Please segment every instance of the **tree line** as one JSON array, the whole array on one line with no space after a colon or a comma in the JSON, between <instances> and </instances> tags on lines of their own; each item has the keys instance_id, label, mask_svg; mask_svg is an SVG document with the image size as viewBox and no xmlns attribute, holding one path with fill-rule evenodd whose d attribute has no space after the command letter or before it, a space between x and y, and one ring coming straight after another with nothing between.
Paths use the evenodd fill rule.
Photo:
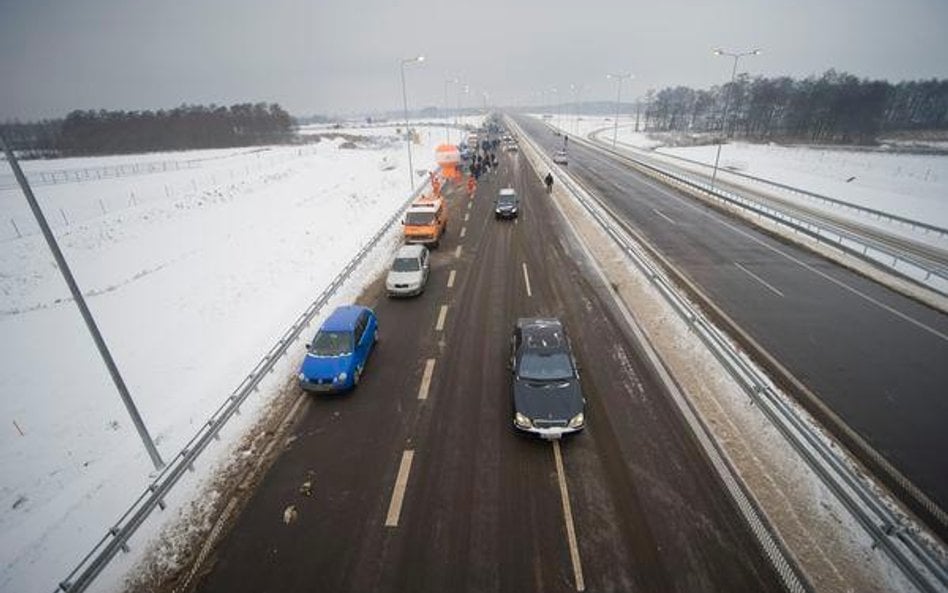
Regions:
<instances>
[{"instance_id":1,"label":"tree line","mask_svg":"<svg viewBox=\"0 0 948 593\"><path fill-rule=\"evenodd\" d=\"M702 132L761 141L777 140L820 143L873 144L883 133L916 130L948 130L948 80L905 81L894 84L887 81L861 79L849 74L830 70L823 74L802 79L739 76L734 81L702 91L682 86L647 92L644 102L636 104L636 113L644 122L646 131Z\"/></svg>"},{"instance_id":2,"label":"tree line","mask_svg":"<svg viewBox=\"0 0 948 593\"><path fill-rule=\"evenodd\" d=\"M183 105L170 110L140 111L74 110L62 119L51 119L30 123L11 122L0 124L0 132L11 146L25 157L78 156L208 148L220 148L289 142L293 138L295 121L279 104L245 103L226 106Z\"/></svg>"}]
</instances>

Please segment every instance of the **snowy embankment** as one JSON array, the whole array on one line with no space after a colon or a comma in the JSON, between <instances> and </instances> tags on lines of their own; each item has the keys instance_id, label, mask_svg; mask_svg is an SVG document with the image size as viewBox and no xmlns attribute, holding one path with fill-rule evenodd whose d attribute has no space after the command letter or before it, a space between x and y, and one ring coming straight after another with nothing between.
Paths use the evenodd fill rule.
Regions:
<instances>
[{"instance_id":1,"label":"snowy embankment","mask_svg":"<svg viewBox=\"0 0 948 593\"><path fill-rule=\"evenodd\" d=\"M754 191L763 191L807 206L879 228L891 233L945 248L948 244L945 239L881 219L859 214L850 209L817 201L798 193L760 184L730 173L734 171L802 189L851 204L948 229L948 156L874 152L856 149L752 144L736 142L722 147L718 174L722 181L744 186ZM624 116L620 118L616 137L620 147L648 150L651 157L690 171L708 174L716 155L717 145L682 147L662 146L661 141L644 133L636 133L634 117ZM548 124L559 127L568 133L583 137L599 130L598 138L608 143L612 140L614 119L601 116L567 116L545 119ZM690 163L680 159L687 159L701 164Z\"/></svg>"},{"instance_id":2,"label":"snowy embankment","mask_svg":"<svg viewBox=\"0 0 948 593\"><path fill-rule=\"evenodd\" d=\"M84 294L163 458L169 461L297 316L409 196L406 144L395 136L394 128L347 128L348 139L325 139L314 144L27 162L23 164ZM152 466L19 191L9 183L7 163L0 175L0 218L8 228L0 236L0 409L5 424L0 434L0 591L49 592L67 574L150 481ZM421 128L413 153L415 170L434 168L434 147L445 139L441 130ZM225 433L225 445L206 452L200 479L241 435L238 429ZM248 428L269 394L263 393L234 424ZM163 526L154 520L135 538L139 548ZM355 295L369 277L351 278L346 295ZM193 480L187 492L199 491Z\"/></svg>"}]
</instances>

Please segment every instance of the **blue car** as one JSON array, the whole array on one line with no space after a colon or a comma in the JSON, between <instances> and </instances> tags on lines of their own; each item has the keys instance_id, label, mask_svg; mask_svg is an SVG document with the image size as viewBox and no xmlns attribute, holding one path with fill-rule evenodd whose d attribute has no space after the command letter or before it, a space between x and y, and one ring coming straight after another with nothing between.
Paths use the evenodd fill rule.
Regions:
<instances>
[{"instance_id":1,"label":"blue car","mask_svg":"<svg viewBox=\"0 0 948 593\"><path fill-rule=\"evenodd\" d=\"M369 355L378 339L378 324L374 311L365 307L352 305L337 308L323 323L312 342L306 345L308 352L301 366L298 377L300 386L304 390L314 392L331 392L342 391L354 388L359 382Z\"/></svg>"}]
</instances>

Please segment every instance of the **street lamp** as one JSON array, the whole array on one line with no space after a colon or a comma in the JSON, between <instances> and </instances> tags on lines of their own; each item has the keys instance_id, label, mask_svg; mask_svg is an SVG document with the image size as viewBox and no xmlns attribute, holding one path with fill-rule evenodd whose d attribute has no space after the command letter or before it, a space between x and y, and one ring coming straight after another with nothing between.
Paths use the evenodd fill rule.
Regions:
<instances>
[{"instance_id":1,"label":"street lamp","mask_svg":"<svg viewBox=\"0 0 948 593\"><path fill-rule=\"evenodd\" d=\"M444 114L445 122L446 142L450 144L450 128L448 122L447 111L449 110L448 101L448 85L453 83L456 84L460 82L459 78L455 77L446 78L444 82Z\"/></svg>"},{"instance_id":2,"label":"street lamp","mask_svg":"<svg viewBox=\"0 0 948 593\"><path fill-rule=\"evenodd\" d=\"M630 79L634 78L634 74L628 73L622 74L607 74L606 79L616 79L617 83L617 89L616 112L614 124L613 144L613 148L616 148L617 140L617 132L621 98L621 88L623 79Z\"/></svg>"},{"instance_id":3,"label":"street lamp","mask_svg":"<svg viewBox=\"0 0 948 593\"><path fill-rule=\"evenodd\" d=\"M411 135L409 131L408 114L407 97L405 81L405 66L409 64L418 63L422 63L425 58L422 54L413 58L400 59L400 65L401 81L402 89L406 139L408 154L409 171L410 179L410 185L413 192L414 190L414 176L412 160L411 141Z\"/></svg>"},{"instance_id":4,"label":"street lamp","mask_svg":"<svg viewBox=\"0 0 948 593\"><path fill-rule=\"evenodd\" d=\"M726 95L725 105L722 120L723 127L726 139L727 133L727 117L729 108L730 96L733 91L734 82L739 59L742 57L761 54L763 50L757 49L744 52L729 52L717 47L713 54L720 56L725 56L733 58L733 65L730 86ZM717 148L713 171L711 184L712 188L715 186L718 167L722 145L720 142Z\"/></svg>"},{"instance_id":5,"label":"street lamp","mask_svg":"<svg viewBox=\"0 0 948 593\"><path fill-rule=\"evenodd\" d=\"M570 87L573 92L574 108L575 112L575 116L573 124L573 131L575 137L578 133L579 101L580 94L585 89L585 85L579 85L571 84Z\"/></svg>"},{"instance_id":6,"label":"street lamp","mask_svg":"<svg viewBox=\"0 0 948 593\"><path fill-rule=\"evenodd\" d=\"M58 268L64 279L109 373L130 416L156 471L163 470L165 464L135 404L124 380L87 305L82 293L69 267L41 208L26 177L20 167L12 149L0 135L0 150L5 156L36 220L51 252Z\"/></svg>"},{"instance_id":7,"label":"street lamp","mask_svg":"<svg viewBox=\"0 0 948 593\"><path fill-rule=\"evenodd\" d=\"M549 90L554 96L553 100L557 102L557 125L556 123L557 128L561 128L561 123L562 107L559 101L559 95L557 87L553 87Z\"/></svg>"},{"instance_id":8,"label":"street lamp","mask_svg":"<svg viewBox=\"0 0 948 593\"><path fill-rule=\"evenodd\" d=\"M470 94L470 89L469 85L465 84L462 88L459 84L458 89L457 96L457 111L460 112L462 108L461 97L462 91L466 95ZM455 119L457 123L458 120L458 116L457 113ZM465 105L468 103L465 101Z\"/></svg>"}]
</instances>

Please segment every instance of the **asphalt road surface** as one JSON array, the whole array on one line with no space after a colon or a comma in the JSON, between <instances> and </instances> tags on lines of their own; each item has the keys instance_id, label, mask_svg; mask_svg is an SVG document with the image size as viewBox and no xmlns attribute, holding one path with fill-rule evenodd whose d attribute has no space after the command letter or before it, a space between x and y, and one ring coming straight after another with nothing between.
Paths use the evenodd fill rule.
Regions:
<instances>
[{"instance_id":1,"label":"asphalt road surface","mask_svg":"<svg viewBox=\"0 0 948 593\"><path fill-rule=\"evenodd\" d=\"M570 141L568 170L707 294L733 320L848 425L942 509L948 509L948 357L948 316L796 246L790 245L661 184L599 152ZM522 117L516 121L550 154L564 143L538 120ZM945 534L945 525L932 525Z\"/></svg>"},{"instance_id":2,"label":"asphalt road surface","mask_svg":"<svg viewBox=\"0 0 948 593\"><path fill-rule=\"evenodd\" d=\"M307 397L290 440L204 566L195 588L201 592L530 591L779 591L783 587L668 396L643 363L609 301L584 265L581 253L568 241L542 186L522 156L504 154L500 170L483 179L472 202L451 187L449 232L435 255L427 291L415 300L387 300L379 282L360 299L376 308L382 336L357 390L347 395ZM510 336L516 317L560 316L573 340L587 401L587 430L555 444L518 435L513 430L509 372L506 367ZM492 201L499 188L513 186L522 196L522 215L518 222L493 220ZM297 518L285 524L284 513L293 504ZM309 480L313 495L300 494L300 486Z\"/></svg>"}]
</instances>

